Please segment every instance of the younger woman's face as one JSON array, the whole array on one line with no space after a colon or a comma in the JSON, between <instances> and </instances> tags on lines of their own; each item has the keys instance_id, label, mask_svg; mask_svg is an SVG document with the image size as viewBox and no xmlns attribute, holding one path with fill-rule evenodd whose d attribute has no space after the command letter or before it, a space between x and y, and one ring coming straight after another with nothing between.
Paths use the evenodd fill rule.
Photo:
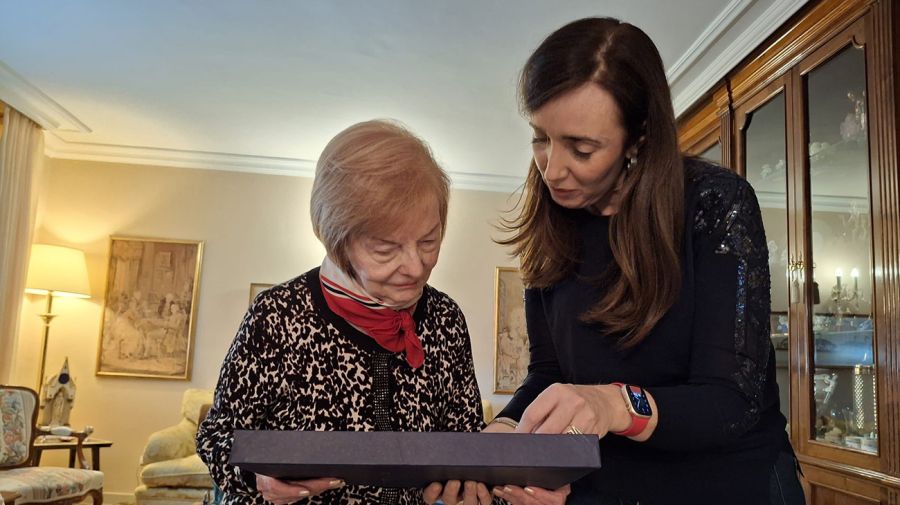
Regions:
<instances>
[{"instance_id":1,"label":"younger woman's face","mask_svg":"<svg viewBox=\"0 0 900 505\"><path fill-rule=\"evenodd\" d=\"M598 214L613 214L617 209L617 191L624 173L626 132L622 124L621 113L611 94L594 83L588 83L553 99L534 112L530 117L530 123L534 131L532 143L535 163L554 201L562 207L573 209L586 209Z\"/></svg>"}]
</instances>

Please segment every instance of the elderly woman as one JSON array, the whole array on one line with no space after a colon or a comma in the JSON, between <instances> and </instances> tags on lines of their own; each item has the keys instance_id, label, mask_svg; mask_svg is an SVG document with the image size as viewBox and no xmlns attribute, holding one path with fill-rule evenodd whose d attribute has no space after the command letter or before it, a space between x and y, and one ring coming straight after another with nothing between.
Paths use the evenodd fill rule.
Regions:
<instances>
[{"instance_id":1,"label":"elderly woman","mask_svg":"<svg viewBox=\"0 0 900 505\"><path fill-rule=\"evenodd\" d=\"M449 194L448 178L433 159L427 146L403 127L384 121L369 121L349 127L328 143L318 162L311 200L312 227L328 253L320 266L259 295L246 314L223 363L212 408L198 431L198 451L224 495L223 504L284 504L302 501L313 504L421 504L422 490L346 486L336 475L300 482L285 482L245 472L228 464L234 430L437 431L479 431L483 422L467 327L461 311L453 299L425 284L437 261L446 226Z\"/></svg>"}]
</instances>

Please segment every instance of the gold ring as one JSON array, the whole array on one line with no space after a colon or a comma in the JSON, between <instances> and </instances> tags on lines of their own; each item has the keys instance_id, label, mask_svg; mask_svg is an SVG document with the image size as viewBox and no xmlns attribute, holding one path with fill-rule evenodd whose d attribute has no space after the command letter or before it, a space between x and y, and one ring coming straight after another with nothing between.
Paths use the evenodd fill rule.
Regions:
<instances>
[{"instance_id":1,"label":"gold ring","mask_svg":"<svg viewBox=\"0 0 900 505\"><path fill-rule=\"evenodd\" d=\"M564 432L567 434L578 435L582 435L583 433L582 431L573 425L569 425L566 431Z\"/></svg>"}]
</instances>

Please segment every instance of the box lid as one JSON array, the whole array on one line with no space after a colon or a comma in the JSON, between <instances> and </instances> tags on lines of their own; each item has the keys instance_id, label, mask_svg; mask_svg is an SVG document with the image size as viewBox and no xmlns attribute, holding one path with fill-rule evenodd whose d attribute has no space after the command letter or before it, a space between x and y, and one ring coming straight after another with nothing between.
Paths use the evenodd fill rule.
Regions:
<instances>
[{"instance_id":1,"label":"box lid","mask_svg":"<svg viewBox=\"0 0 900 505\"><path fill-rule=\"evenodd\" d=\"M488 433L411 432L268 431L236 430L230 463L248 471L285 480L298 480L322 477L339 478L351 485L369 485L383 487L424 487L431 483L454 479L479 481L491 485L526 485L555 489L580 478L600 468L599 439L594 435L556 435Z\"/></svg>"}]
</instances>

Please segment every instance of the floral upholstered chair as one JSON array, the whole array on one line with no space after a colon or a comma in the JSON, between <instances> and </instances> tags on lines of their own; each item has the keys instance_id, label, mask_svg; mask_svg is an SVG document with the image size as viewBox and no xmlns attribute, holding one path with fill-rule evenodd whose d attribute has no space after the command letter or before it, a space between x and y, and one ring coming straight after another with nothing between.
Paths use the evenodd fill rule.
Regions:
<instances>
[{"instance_id":1,"label":"floral upholstered chair","mask_svg":"<svg viewBox=\"0 0 900 505\"><path fill-rule=\"evenodd\" d=\"M69 505L78 503L90 497L95 505L102 505L103 473L84 469L32 466L34 450L34 440L37 434L44 434L36 427L38 400L36 392L28 388L0 385L0 491L20 496L15 500L16 505L35 503L55 505ZM88 434L72 432L78 441L79 462L84 465L81 443Z\"/></svg>"}]
</instances>

